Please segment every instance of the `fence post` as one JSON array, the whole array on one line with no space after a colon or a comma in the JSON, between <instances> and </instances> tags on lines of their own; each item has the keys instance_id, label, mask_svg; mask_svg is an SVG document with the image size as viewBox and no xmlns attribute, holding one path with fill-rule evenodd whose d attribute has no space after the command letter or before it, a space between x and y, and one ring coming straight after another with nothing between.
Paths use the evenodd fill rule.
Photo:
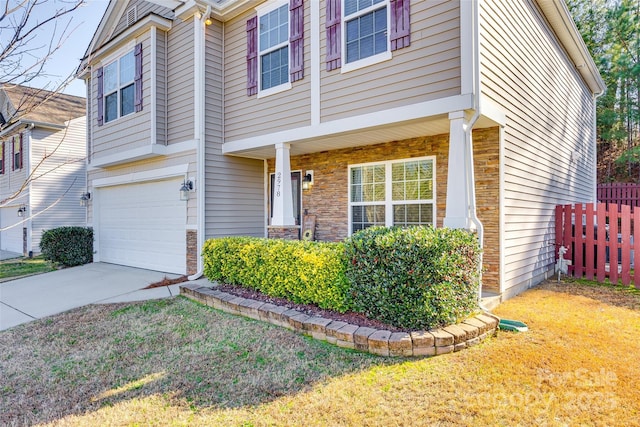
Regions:
<instances>
[{"instance_id":1,"label":"fence post","mask_svg":"<svg viewBox=\"0 0 640 427\"><path fill-rule=\"evenodd\" d=\"M598 203L596 208L597 212L597 267L596 269L597 281L603 283L606 277L606 226L607 222L606 211L606 203Z\"/></svg>"},{"instance_id":2,"label":"fence post","mask_svg":"<svg viewBox=\"0 0 640 427\"><path fill-rule=\"evenodd\" d=\"M630 205L621 205L621 262L622 268L621 275L622 283L626 286L628 286L630 282L630 260L631 246L630 242L631 234L631 222Z\"/></svg>"},{"instance_id":3,"label":"fence post","mask_svg":"<svg viewBox=\"0 0 640 427\"><path fill-rule=\"evenodd\" d=\"M586 241L585 246L586 276L587 280L593 280L595 267L595 246L596 242L595 240L596 236L594 235L595 231L594 224L594 204L589 202L586 206Z\"/></svg>"}]
</instances>

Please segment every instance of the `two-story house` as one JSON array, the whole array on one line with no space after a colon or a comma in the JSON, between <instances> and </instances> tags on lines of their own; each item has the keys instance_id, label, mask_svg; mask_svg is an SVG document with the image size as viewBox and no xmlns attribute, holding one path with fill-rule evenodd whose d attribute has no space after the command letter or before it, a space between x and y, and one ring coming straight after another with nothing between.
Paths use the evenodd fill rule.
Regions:
<instances>
[{"instance_id":1,"label":"two-story house","mask_svg":"<svg viewBox=\"0 0 640 427\"><path fill-rule=\"evenodd\" d=\"M86 139L85 98L17 85L0 84L0 250L25 255L40 253L40 239L43 231L62 226L84 226L86 222L86 208L79 205L86 186L86 173L85 162Z\"/></svg>"},{"instance_id":2,"label":"two-story house","mask_svg":"<svg viewBox=\"0 0 640 427\"><path fill-rule=\"evenodd\" d=\"M111 1L80 66L79 76L87 82L89 137L88 185L92 194L89 218L96 231L96 260L197 275L202 267L198 252L205 239L224 235L246 235L299 238L305 217L316 219L312 234L316 240L340 240L369 225L433 225L476 230L484 246L484 287L509 297L551 275L554 267L553 209L556 204L595 200L595 99L605 86L562 0L412 0L186 0Z\"/></svg>"}]
</instances>

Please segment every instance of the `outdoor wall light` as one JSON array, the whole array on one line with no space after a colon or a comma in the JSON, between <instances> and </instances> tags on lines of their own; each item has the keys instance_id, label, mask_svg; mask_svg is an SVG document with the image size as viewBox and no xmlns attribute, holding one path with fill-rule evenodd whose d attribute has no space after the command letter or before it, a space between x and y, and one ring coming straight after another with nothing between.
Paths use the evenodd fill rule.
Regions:
<instances>
[{"instance_id":1,"label":"outdoor wall light","mask_svg":"<svg viewBox=\"0 0 640 427\"><path fill-rule=\"evenodd\" d=\"M314 183L314 177L313 172L312 170L308 170L304 176L302 182L302 186L303 190L310 190L312 187Z\"/></svg>"},{"instance_id":2,"label":"outdoor wall light","mask_svg":"<svg viewBox=\"0 0 640 427\"><path fill-rule=\"evenodd\" d=\"M190 180L185 180L182 185L180 189L180 199L181 201L185 201L189 200L189 192L193 190L193 182Z\"/></svg>"},{"instance_id":3,"label":"outdoor wall light","mask_svg":"<svg viewBox=\"0 0 640 427\"><path fill-rule=\"evenodd\" d=\"M83 193L80 199L80 205L84 207L88 206L88 202L91 198L91 193L89 192L85 192L87 193Z\"/></svg>"},{"instance_id":4,"label":"outdoor wall light","mask_svg":"<svg viewBox=\"0 0 640 427\"><path fill-rule=\"evenodd\" d=\"M26 213L26 206L22 205L23 206L20 206L17 212L18 217L24 217Z\"/></svg>"}]
</instances>

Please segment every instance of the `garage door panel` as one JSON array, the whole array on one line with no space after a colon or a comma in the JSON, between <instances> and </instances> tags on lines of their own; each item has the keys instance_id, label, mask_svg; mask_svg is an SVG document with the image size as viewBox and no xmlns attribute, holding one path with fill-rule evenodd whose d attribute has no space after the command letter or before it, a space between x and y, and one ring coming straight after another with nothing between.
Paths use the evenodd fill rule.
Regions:
<instances>
[{"instance_id":1,"label":"garage door panel","mask_svg":"<svg viewBox=\"0 0 640 427\"><path fill-rule=\"evenodd\" d=\"M101 261L181 274L186 272L186 237L185 233L186 215L186 203L179 200L178 190L182 181L178 179L157 181L103 188L99 190L99 255Z\"/></svg>"}]
</instances>

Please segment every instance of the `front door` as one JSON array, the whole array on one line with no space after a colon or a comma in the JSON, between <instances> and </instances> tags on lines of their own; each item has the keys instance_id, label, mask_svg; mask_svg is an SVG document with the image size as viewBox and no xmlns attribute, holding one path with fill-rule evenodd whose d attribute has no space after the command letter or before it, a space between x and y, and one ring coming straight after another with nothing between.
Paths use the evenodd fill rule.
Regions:
<instances>
[{"instance_id":1,"label":"front door","mask_svg":"<svg viewBox=\"0 0 640 427\"><path fill-rule=\"evenodd\" d=\"M294 225L300 225L301 223L301 171L291 172L291 177L293 196L293 210L294 208L293 217L295 218L296 224ZM271 172L270 177L270 199L269 203L270 209L270 214L269 218L273 217L273 192L275 181L275 174Z\"/></svg>"}]
</instances>

